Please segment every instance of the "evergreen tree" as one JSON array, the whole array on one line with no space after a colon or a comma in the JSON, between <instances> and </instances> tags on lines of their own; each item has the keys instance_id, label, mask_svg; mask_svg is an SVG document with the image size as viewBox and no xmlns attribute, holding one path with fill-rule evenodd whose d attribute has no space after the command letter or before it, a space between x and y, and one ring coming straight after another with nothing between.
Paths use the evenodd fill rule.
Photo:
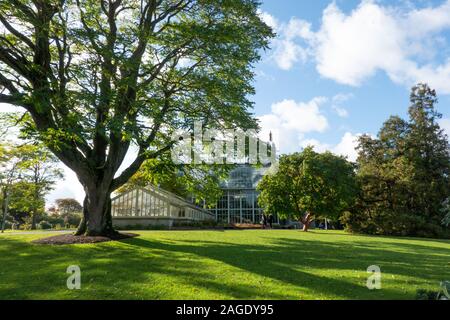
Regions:
<instances>
[{"instance_id":1,"label":"evergreen tree","mask_svg":"<svg viewBox=\"0 0 450 320\"><path fill-rule=\"evenodd\" d=\"M412 88L408 122L394 115L384 123L376 139L366 135L359 138L358 179L361 190L357 207L353 212L346 215L343 220L350 231L380 234L433 236L442 236L449 232L443 228L442 222L444 215L443 207L450 194L449 176L450 160L448 139L439 126L438 121L442 116L434 109L437 102L436 93L425 84L420 84Z\"/></svg>"},{"instance_id":2,"label":"evergreen tree","mask_svg":"<svg viewBox=\"0 0 450 320\"><path fill-rule=\"evenodd\" d=\"M412 213L418 215L423 216L429 222L438 224L442 220L441 211L442 205L449 195L450 182L449 178L450 168L450 162L448 138L440 127L437 121L443 116L434 109L437 102L436 92L432 90L425 84L420 84L412 88L411 99L411 105L409 111L410 120L409 125L409 130L406 140L407 157L414 168L414 173L412 179L412 192L409 200Z\"/></svg>"}]
</instances>

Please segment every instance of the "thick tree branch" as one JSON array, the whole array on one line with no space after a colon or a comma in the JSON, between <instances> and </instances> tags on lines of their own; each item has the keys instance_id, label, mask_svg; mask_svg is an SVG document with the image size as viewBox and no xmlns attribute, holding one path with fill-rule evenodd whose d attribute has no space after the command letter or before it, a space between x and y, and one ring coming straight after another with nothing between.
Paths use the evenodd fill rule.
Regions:
<instances>
[{"instance_id":1,"label":"thick tree branch","mask_svg":"<svg viewBox=\"0 0 450 320\"><path fill-rule=\"evenodd\" d=\"M174 141L163 148L156 151L148 155L145 149L140 149L137 157L131 165L121 173L118 177L114 179L111 185L111 192L118 189L126 183L139 169L146 160L159 158L158 157L171 149L174 144Z\"/></svg>"},{"instance_id":2,"label":"thick tree branch","mask_svg":"<svg viewBox=\"0 0 450 320\"><path fill-rule=\"evenodd\" d=\"M21 33L11 25L5 17L1 14L0 15L0 21L11 34L12 34L27 45L30 49L34 50L35 48L35 46L31 40L26 36Z\"/></svg>"},{"instance_id":3,"label":"thick tree branch","mask_svg":"<svg viewBox=\"0 0 450 320\"><path fill-rule=\"evenodd\" d=\"M2 62L12 69L25 78L30 81L33 79L33 74L29 69L30 62L25 59L21 57L15 57L11 50L5 47L0 46L0 61Z\"/></svg>"},{"instance_id":4,"label":"thick tree branch","mask_svg":"<svg viewBox=\"0 0 450 320\"><path fill-rule=\"evenodd\" d=\"M36 15L34 11L29 7L22 2L24 1L16 0L9 0L9 2L13 4L15 8L19 9L24 15L25 16L29 18L27 19L34 20L36 19Z\"/></svg>"},{"instance_id":5,"label":"thick tree branch","mask_svg":"<svg viewBox=\"0 0 450 320\"><path fill-rule=\"evenodd\" d=\"M19 106L23 106L23 102L19 99L16 97L9 95L7 95L0 93L0 103L5 103L14 105Z\"/></svg>"},{"instance_id":6,"label":"thick tree branch","mask_svg":"<svg viewBox=\"0 0 450 320\"><path fill-rule=\"evenodd\" d=\"M117 38L116 11L120 6L121 0L113 2L109 1L109 7L107 8L104 1L101 1L102 10L107 16L109 27L109 31L105 38L107 38L103 56L103 61L101 65L101 79L99 87L100 89L100 101L96 109L96 130L93 143L94 143L93 153L96 167L103 167L106 161L106 153L108 146L107 134L105 124L111 105L113 93L111 81L116 72L116 68L113 61L115 53L114 51Z\"/></svg>"},{"instance_id":7,"label":"thick tree branch","mask_svg":"<svg viewBox=\"0 0 450 320\"><path fill-rule=\"evenodd\" d=\"M19 92L17 88L14 85L11 80L7 78L1 74L0 75L0 85L7 89L11 94L18 94Z\"/></svg>"}]
</instances>

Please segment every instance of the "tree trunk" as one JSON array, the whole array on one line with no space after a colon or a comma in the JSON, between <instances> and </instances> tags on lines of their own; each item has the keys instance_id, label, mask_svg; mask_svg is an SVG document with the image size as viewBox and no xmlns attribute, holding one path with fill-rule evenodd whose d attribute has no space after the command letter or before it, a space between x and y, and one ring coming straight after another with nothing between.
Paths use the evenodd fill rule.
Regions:
<instances>
[{"instance_id":1,"label":"tree trunk","mask_svg":"<svg viewBox=\"0 0 450 320\"><path fill-rule=\"evenodd\" d=\"M34 177L34 193L33 197L34 197L33 205L33 209L31 219L31 230L36 230L36 223L38 207L37 203L38 203L40 191L39 193L39 187L38 174L35 170Z\"/></svg>"},{"instance_id":2,"label":"tree trunk","mask_svg":"<svg viewBox=\"0 0 450 320\"><path fill-rule=\"evenodd\" d=\"M112 225L111 206L111 201L110 197L111 193L108 189L102 188L90 188L92 189L85 188L86 195L83 204L83 216L75 235L98 236L111 236L117 234Z\"/></svg>"},{"instance_id":3,"label":"tree trunk","mask_svg":"<svg viewBox=\"0 0 450 320\"><path fill-rule=\"evenodd\" d=\"M87 219L88 215L87 210L87 197L86 195L83 202L83 206L82 217L80 223L75 234L76 235L80 236L85 234L86 233L87 225Z\"/></svg>"},{"instance_id":4,"label":"tree trunk","mask_svg":"<svg viewBox=\"0 0 450 320\"><path fill-rule=\"evenodd\" d=\"M8 204L9 196L5 186L3 192L2 211L1 231L1 233L4 233L6 218L8 208Z\"/></svg>"},{"instance_id":5,"label":"tree trunk","mask_svg":"<svg viewBox=\"0 0 450 320\"><path fill-rule=\"evenodd\" d=\"M31 230L36 230L36 213L34 212L32 212L31 221Z\"/></svg>"}]
</instances>

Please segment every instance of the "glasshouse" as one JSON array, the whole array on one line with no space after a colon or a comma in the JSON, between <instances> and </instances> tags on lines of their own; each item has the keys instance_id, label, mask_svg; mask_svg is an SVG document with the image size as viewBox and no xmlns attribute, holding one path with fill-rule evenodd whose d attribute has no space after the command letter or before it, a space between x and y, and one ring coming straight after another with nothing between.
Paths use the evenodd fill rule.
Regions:
<instances>
[{"instance_id":1,"label":"glasshouse","mask_svg":"<svg viewBox=\"0 0 450 320\"><path fill-rule=\"evenodd\" d=\"M264 167L257 168L250 165L241 165L232 170L228 178L222 182L221 187L223 195L214 207L208 210L215 216L217 221L227 223L254 223L258 224L261 221L263 210L258 204L258 198L259 192L255 189L270 166L268 165ZM276 216L274 221L279 222L278 216Z\"/></svg>"},{"instance_id":2,"label":"glasshouse","mask_svg":"<svg viewBox=\"0 0 450 320\"><path fill-rule=\"evenodd\" d=\"M215 216L210 212L191 203L178 196L154 186L148 186L144 188L138 188L131 190L112 199L112 212L113 222L115 226L123 227L141 225L139 226L154 225L172 226L176 222L186 222L215 220Z\"/></svg>"}]
</instances>

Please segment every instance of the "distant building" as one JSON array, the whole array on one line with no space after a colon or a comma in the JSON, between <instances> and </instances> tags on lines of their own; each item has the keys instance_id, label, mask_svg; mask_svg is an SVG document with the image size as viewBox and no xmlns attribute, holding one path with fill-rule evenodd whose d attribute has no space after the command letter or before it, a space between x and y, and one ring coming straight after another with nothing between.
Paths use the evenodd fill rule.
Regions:
<instances>
[{"instance_id":1,"label":"distant building","mask_svg":"<svg viewBox=\"0 0 450 320\"><path fill-rule=\"evenodd\" d=\"M261 221L263 210L258 204L258 198L259 192L255 189L270 166L258 167L247 165L239 165L230 172L229 178L222 182L221 187L223 191L223 195L214 207L208 210L215 216L218 222L231 223L253 223L257 224Z\"/></svg>"},{"instance_id":2,"label":"distant building","mask_svg":"<svg viewBox=\"0 0 450 320\"><path fill-rule=\"evenodd\" d=\"M212 208L206 209L196 206L193 199L187 200L169 192L153 186L134 189L112 199L112 215L114 224L122 226L130 226L138 224L155 224L172 226L175 221L201 221L214 219L218 222L227 223L242 223L259 224L262 219L263 210L258 204L258 195L257 186L272 164L256 166L247 164L239 164L231 171L229 177L220 184L223 194L217 203ZM270 142L272 142L272 136L270 132ZM279 222L278 216L274 222Z\"/></svg>"},{"instance_id":3,"label":"distant building","mask_svg":"<svg viewBox=\"0 0 450 320\"><path fill-rule=\"evenodd\" d=\"M214 220L215 216L208 211L195 205L176 195L156 187L150 185L144 188L137 188L126 192L113 198L111 202L111 212L114 226L126 227L137 226L162 225L171 227L174 223L181 222L181 223L188 222Z\"/></svg>"}]
</instances>

